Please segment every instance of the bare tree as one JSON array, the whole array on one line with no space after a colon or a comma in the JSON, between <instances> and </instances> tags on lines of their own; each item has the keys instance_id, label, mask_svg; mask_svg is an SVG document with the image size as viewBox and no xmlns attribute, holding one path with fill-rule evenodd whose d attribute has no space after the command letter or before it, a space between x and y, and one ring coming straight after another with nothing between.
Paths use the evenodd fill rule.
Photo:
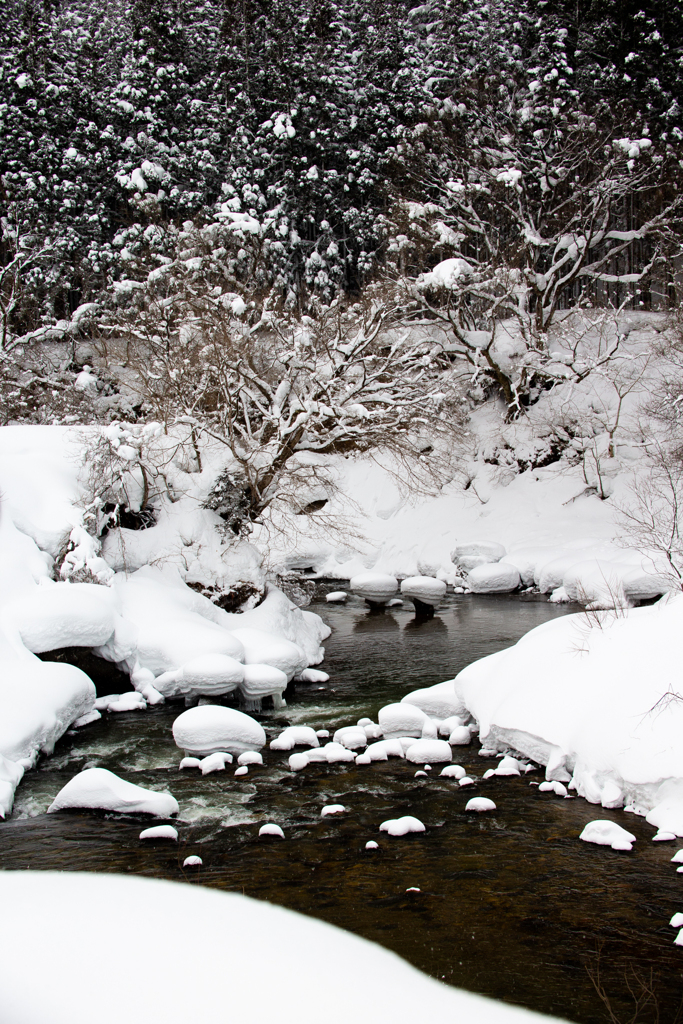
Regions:
<instances>
[{"instance_id":1,"label":"bare tree","mask_svg":"<svg viewBox=\"0 0 683 1024\"><path fill-rule=\"evenodd\" d=\"M176 277L171 295L147 294L129 315L122 314L108 326L126 346L137 389L150 414L164 424L185 423L190 430L201 469L199 438L211 438L228 448L232 469L220 485L224 517L232 515L227 505L234 506L235 526L257 520L274 501L296 513L306 508L322 471L314 456L337 454L348 456L378 451L388 452L413 481L442 483L457 455L457 443L462 436L465 411L462 386L443 351L430 340L415 340L414 332L388 329L392 311L379 298L347 307L338 302L319 310L317 317L292 318L267 299L258 306L235 302L235 295L186 287L181 277Z\"/></svg>"},{"instance_id":2,"label":"bare tree","mask_svg":"<svg viewBox=\"0 0 683 1024\"><path fill-rule=\"evenodd\" d=\"M433 252L453 255L411 281L404 278L410 322L441 332L445 347L494 384L505 400L511 417L519 414L532 398L533 389L572 376L579 379L593 368L566 360L560 368L552 352L550 331L559 310L570 305L612 304L618 308L637 298L638 290L669 253L681 251L675 232L682 202L674 190L668 197L664 161L648 139L614 138L602 132L586 117L530 131L520 111L487 119L485 109L479 120L480 146L453 153L451 179L423 182L434 203L405 203L396 213L396 223L403 226L404 250L413 235L419 236L422 250L431 237ZM611 357L620 345L616 337L613 350L601 353L597 365Z\"/></svg>"}]
</instances>

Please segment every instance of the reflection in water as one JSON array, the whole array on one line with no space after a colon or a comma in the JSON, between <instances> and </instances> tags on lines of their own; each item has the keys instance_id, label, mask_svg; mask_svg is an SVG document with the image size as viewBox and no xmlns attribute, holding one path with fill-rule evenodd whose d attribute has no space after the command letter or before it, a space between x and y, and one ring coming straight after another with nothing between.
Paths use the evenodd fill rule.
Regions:
<instances>
[{"instance_id":1,"label":"reflection in water","mask_svg":"<svg viewBox=\"0 0 683 1024\"><path fill-rule=\"evenodd\" d=\"M309 913L377 941L444 981L586 1024L632 1020L635 1008L628 987L643 997L652 969L657 996L637 1016L638 1024L672 1024L681 994L682 951L673 946L669 918L683 907L679 878L670 863L672 844L650 842L653 829L634 816L537 791L542 774L480 781L490 761L479 757L476 748L456 748L456 758L478 782L465 791L433 770L430 777L414 778L415 765L397 759L369 766L315 765L295 775L287 769L286 755L264 750L265 766L236 779L232 768L204 777L195 771L180 771L170 728L183 705L168 705L143 713L111 714L59 742L55 755L28 774L19 789L16 814L0 827L0 862L3 868L118 871L187 881L240 892ZM432 621L416 624L410 606L371 616L362 602L350 597L347 607L313 605L333 626L324 667L332 676L326 686L298 684L287 708L261 717L270 736L287 724L305 723L331 729L350 723L414 689L450 678L473 659L506 647L532 627L569 610L537 600L472 596L449 599ZM181 805L179 844L139 843L144 818L81 812L43 813L59 789L87 763L102 765L141 785L173 792ZM631 855L581 843L577 835L595 816L617 821L639 837ZM392 840L377 831L380 821L411 813L426 823L428 832ZM492 796L499 810L492 815L466 815L465 802L472 794ZM288 841L275 843L258 840L258 826L268 819L282 824ZM588 974L597 971L613 1006L610 1017ZM347 815L320 819L320 808L331 801L349 807ZM185 871L183 859L199 852L203 867ZM364 850L369 837L380 843L378 852Z\"/></svg>"}]
</instances>

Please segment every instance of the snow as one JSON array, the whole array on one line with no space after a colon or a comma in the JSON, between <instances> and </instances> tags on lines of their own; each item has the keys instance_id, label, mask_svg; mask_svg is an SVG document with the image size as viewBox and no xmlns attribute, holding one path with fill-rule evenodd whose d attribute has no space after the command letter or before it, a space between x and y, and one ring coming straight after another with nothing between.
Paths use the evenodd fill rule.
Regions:
<instances>
[{"instance_id":1,"label":"snow","mask_svg":"<svg viewBox=\"0 0 683 1024\"><path fill-rule=\"evenodd\" d=\"M364 728L357 726L350 726L339 729L334 733L333 742L338 743L351 750L358 750L366 747L368 739Z\"/></svg>"},{"instance_id":2,"label":"snow","mask_svg":"<svg viewBox=\"0 0 683 1024\"><path fill-rule=\"evenodd\" d=\"M274 695L281 696L288 684L287 674L279 668L263 664L246 664L241 666L243 678L239 688L246 698L260 698Z\"/></svg>"},{"instance_id":3,"label":"snow","mask_svg":"<svg viewBox=\"0 0 683 1024\"><path fill-rule=\"evenodd\" d=\"M249 770L248 766L244 765L237 768L234 773L235 776L238 777L246 776L248 774Z\"/></svg>"},{"instance_id":4,"label":"snow","mask_svg":"<svg viewBox=\"0 0 683 1024\"><path fill-rule=\"evenodd\" d=\"M17 630L24 645L35 654L71 646L93 647L106 643L113 633L116 613L113 597L108 587L91 584L62 582L32 588L28 594L13 601L6 611L6 621Z\"/></svg>"},{"instance_id":5,"label":"snow","mask_svg":"<svg viewBox=\"0 0 683 1024\"><path fill-rule=\"evenodd\" d=\"M452 289L458 287L462 278L472 274L473 269L467 261L459 256L445 260L437 264L431 272L421 274L417 280L418 288L439 288Z\"/></svg>"},{"instance_id":6,"label":"snow","mask_svg":"<svg viewBox=\"0 0 683 1024\"><path fill-rule=\"evenodd\" d=\"M223 751L217 751L199 760L199 767L203 776L217 771L225 770L226 764L232 763L233 758L231 753Z\"/></svg>"},{"instance_id":7,"label":"snow","mask_svg":"<svg viewBox=\"0 0 683 1024\"><path fill-rule=\"evenodd\" d=\"M465 811L481 813L488 812L496 810L496 804L490 799L482 797L469 799L465 807Z\"/></svg>"},{"instance_id":8,"label":"snow","mask_svg":"<svg viewBox=\"0 0 683 1024\"><path fill-rule=\"evenodd\" d=\"M340 804L328 804L323 807L321 811L321 817L325 817L327 816L341 814L345 813L347 809L344 805Z\"/></svg>"},{"instance_id":9,"label":"snow","mask_svg":"<svg viewBox=\"0 0 683 1024\"><path fill-rule=\"evenodd\" d=\"M396 819L390 819L383 822L379 825L379 830L387 832L389 835L397 837L416 832L425 832L425 825L417 818L409 815Z\"/></svg>"},{"instance_id":10,"label":"snow","mask_svg":"<svg viewBox=\"0 0 683 1024\"><path fill-rule=\"evenodd\" d=\"M141 813L164 817L176 815L179 810L178 803L170 793L151 791L125 781L106 769L100 768L88 768L72 778L59 792L48 808L48 813L71 808L83 808L98 809L128 813Z\"/></svg>"},{"instance_id":11,"label":"snow","mask_svg":"<svg viewBox=\"0 0 683 1024\"><path fill-rule=\"evenodd\" d=\"M449 736L449 744L453 746L465 746L470 744L472 737L469 728L462 726L456 726L451 732Z\"/></svg>"},{"instance_id":12,"label":"snow","mask_svg":"<svg viewBox=\"0 0 683 1024\"><path fill-rule=\"evenodd\" d=\"M466 775L465 769L462 766L455 764L445 766L440 773L440 777L453 778L457 780L463 779Z\"/></svg>"},{"instance_id":13,"label":"snow","mask_svg":"<svg viewBox=\"0 0 683 1024\"><path fill-rule=\"evenodd\" d=\"M450 761L452 760L452 753L449 743L444 740L434 739L420 739L408 747L405 755L407 760L414 763L437 762L435 763Z\"/></svg>"},{"instance_id":14,"label":"snow","mask_svg":"<svg viewBox=\"0 0 683 1024\"><path fill-rule=\"evenodd\" d=\"M346 591L335 591L329 592L326 596L326 603L345 603L347 599L348 595Z\"/></svg>"},{"instance_id":15,"label":"snow","mask_svg":"<svg viewBox=\"0 0 683 1024\"><path fill-rule=\"evenodd\" d=\"M678 738L683 728L683 704L675 695L679 649L678 638L683 627L683 596L671 596L650 607L564 616L533 629L514 646L476 662L462 671L455 681L455 690L478 722L483 745L494 750L513 749L545 767L547 780L565 783L590 802L609 807L630 806L660 830L683 836L683 755Z\"/></svg>"},{"instance_id":16,"label":"snow","mask_svg":"<svg viewBox=\"0 0 683 1024\"><path fill-rule=\"evenodd\" d=\"M391 756L403 758L405 754L402 746L398 739L391 739L375 742L369 745L362 756L367 758L371 761L382 760L386 760Z\"/></svg>"},{"instance_id":17,"label":"snow","mask_svg":"<svg viewBox=\"0 0 683 1024\"><path fill-rule=\"evenodd\" d=\"M552 792L559 797L564 798L568 796L567 788L561 783L557 781L545 781L538 786L539 792Z\"/></svg>"},{"instance_id":18,"label":"snow","mask_svg":"<svg viewBox=\"0 0 683 1024\"><path fill-rule=\"evenodd\" d=\"M305 753L296 753L291 755L288 760L288 763L290 770L295 771L303 770L309 763L309 756Z\"/></svg>"},{"instance_id":19,"label":"snow","mask_svg":"<svg viewBox=\"0 0 683 1024\"><path fill-rule=\"evenodd\" d=\"M672 917L669 923L671 927L679 927L683 926L683 913L675 913Z\"/></svg>"},{"instance_id":20,"label":"snow","mask_svg":"<svg viewBox=\"0 0 683 1024\"><path fill-rule=\"evenodd\" d=\"M187 867L202 866L203 863L202 858L196 855L189 855L183 862L183 867Z\"/></svg>"},{"instance_id":21,"label":"snow","mask_svg":"<svg viewBox=\"0 0 683 1024\"><path fill-rule=\"evenodd\" d=\"M389 704L381 708L378 714L378 722L384 736L389 739L401 736L413 736L417 738L421 737L424 724L428 719L426 714L419 708L407 702Z\"/></svg>"},{"instance_id":22,"label":"snow","mask_svg":"<svg viewBox=\"0 0 683 1024\"><path fill-rule=\"evenodd\" d=\"M370 840L366 842L365 847L366 850L374 850L379 848L378 843L373 840Z\"/></svg>"},{"instance_id":23,"label":"snow","mask_svg":"<svg viewBox=\"0 0 683 1024\"><path fill-rule=\"evenodd\" d=\"M174 841L178 841L178 831L173 826L167 825L162 825L149 828L142 831L139 836L140 840L155 839L168 839Z\"/></svg>"},{"instance_id":24,"label":"snow","mask_svg":"<svg viewBox=\"0 0 683 1024\"><path fill-rule=\"evenodd\" d=\"M183 883L109 874L1 871L0 902L3 908L3 927L13 940L6 945L0 967L4 1024L91 1024L96 1006L98 1024L147 1024L151 1021L180 1024L190 1021L276 1020L284 1024L300 1024L302 1011L299 999L283 999L294 978L311 1006L324 1007L325 1024L348 1024L348 1001L329 998L341 963L360 1010L357 1015L361 1022L389 1020L404 1024L418 1020L475 1020L480 1024L509 1024L550 1019L447 986L424 975L391 952L329 924L238 894ZM126 972L125 984L108 985L103 998L102 964L118 964L132 936L147 936L152 925L157 936L197 936L197 941L184 943L181 971L164 942L152 942L145 951L145 968ZM60 942L54 940L54 921L60 921ZM263 963L268 963L269 984L263 985ZM97 942L83 942L83 936L98 935ZM36 984L36 963L40 964L40 984Z\"/></svg>"},{"instance_id":25,"label":"snow","mask_svg":"<svg viewBox=\"0 0 683 1024\"><path fill-rule=\"evenodd\" d=\"M316 747L320 746L318 736L313 728L306 726L289 726L282 731L278 737L271 741L270 746L270 750L285 751L289 750L298 745L303 746Z\"/></svg>"},{"instance_id":26,"label":"snow","mask_svg":"<svg viewBox=\"0 0 683 1024\"><path fill-rule=\"evenodd\" d=\"M237 762L240 766L247 765L263 765L263 758L260 753L253 751L246 751L238 755Z\"/></svg>"},{"instance_id":27,"label":"snow","mask_svg":"<svg viewBox=\"0 0 683 1024\"><path fill-rule=\"evenodd\" d=\"M147 704L143 696L136 691L128 691L120 695L114 700L107 700L106 711L117 713L144 710L147 708Z\"/></svg>"},{"instance_id":28,"label":"snow","mask_svg":"<svg viewBox=\"0 0 683 1024\"><path fill-rule=\"evenodd\" d=\"M330 678L328 673L320 670L310 668L306 668L298 674L296 678L300 681L310 683L323 682L327 682Z\"/></svg>"},{"instance_id":29,"label":"snow","mask_svg":"<svg viewBox=\"0 0 683 1024\"><path fill-rule=\"evenodd\" d=\"M677 836L673 833L666 831L659 831L652 837L652 841L672 841L676 840Z\"/></svg>"},{"instance_id":30,"label":"snow","mask_svg":"<svg viewBox=\"0 0 683 1024\"><path fill-rule=\"evenodd\" d=\"M631 851L636 837L611 820L595 820L586 825L579 838L587 842L599 845L606 845L615 850Z\"/></svg>"},{"instance_id":31,"label":"snow","mask_svg":"<svg viewBox=\"0 0 683 1024\"><path fill-rule=\"evenodd\" d=\"M202 759L195 757L183 757L179 764L179 770L183 770L189 768L199 768L201 764Z\"/></svg>"},{"instance_id":32,"label":"snow","mask_svg":"<svg viewBox=\"0 0 683 1024\"><path fill-rule=\"evenodd\" d=\"M173 722L173 735L176 745L190 754L205 756L216 751L227 751L238 755L247 750L259 750L265 745L266 739L262 726L251 717L237 710L217 705L204 705L186 710Z\"/></svg>"},{"instance_id":33,"label":"snow","mask_svg":"<svg viewBox=\"0 0 683 1024\"><path fill-rule=\"evenodd\" d=\"M467 579L467 585L473 593L501 593L516 590L520 585L521 581L519 572L515 567L509 564L499 562L483 564L475 567L469 572Z\"/></svg>"},{"instance_id":34,"label":"snow","mask_svg":"<svg viewBox=\"0 0 683 1024\"><path fill-rule=\"evenodd\" d=\"M394 596L398 588L398 582L395 577L385 574L373 572L365 572L351 577L349 585L351 590L361 597L378 604L382 604Z\"/></svg>"},{"instance_id":35,"label":"snow","mask_svg":"<svg viewBox=\"0 0 683 1024\"><path fill-rule=\"evenodd\" d=\"M275 823L267 823L259 828L259 836L275 836L279 838L285 838L284 832L280 826Z\"/></svg>"},{"instance_id":36,"label":"snow","mask_svg":"<svg viewBox=\"0 0 683 1024\"><path fill-rule=\"evenodd\" d=\"M671 858L671 862L676 863L683 863L683 849L677 851L675 855Z\"/></svg>"},{"instance_id":37,"label":"snow","mask_svg":"<svg viewBox=\"0 0 683 1024\"><path fill-rule=\"evenodd\" d=\"M466 775L459 779L459 786L463 787L468 786L474 784L475 780L469 776Z\"/></svg>"},{"instance_id":38,"label":"snow","mask_svg":"<svg viewBox=\"0 0 683 1024\"><path fill-rule=\"evenodd\" d=\"M453 681L448 681L412 691L402 698L401 703L413 705L418 708L427 716L443 720L456 716L469 716L466 709L456 694Z\"/></svg>"},{"instance_id":39,"label":"snow","mask_svg":"<svg viewBox=\"0 0 683 1024\"><path fill-rule=\"evenodd\" d=\"M414 576L403 580L400 588L402 594L406 597L417 599L427 605L438 606L446 595L447 587L445 581L426 576Z\"/></svg>"},{"instance_id":40,"label":"snow","mask_svg":"<svg viewBox=\"0 0 683 1024\"><path fill-rule=\"evenodd\" d=\"M325 754L326 759L328 763L347 762L355 761L356 756L353 750L348 749L340 743L333 742L329 742L322 748Z\"/></svg>"}]
</instances>

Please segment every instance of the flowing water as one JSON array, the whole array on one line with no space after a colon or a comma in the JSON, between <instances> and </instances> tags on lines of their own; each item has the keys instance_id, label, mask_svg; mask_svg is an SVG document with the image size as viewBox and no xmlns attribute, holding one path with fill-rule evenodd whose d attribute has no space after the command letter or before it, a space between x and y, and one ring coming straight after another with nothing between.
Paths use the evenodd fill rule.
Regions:
<instances>
[{"instance_id":1,"label":"flowing water","mask_svg":"<svg viewBox=\"0 0 683 1024\"><path fill-rule=\"evenodd\" d=\"M610 1021L673 1024L682 998L683 951L672 944L671 914L683 909L683 880L669 861L679 844L650 842L654 830L638 817L537 791L542 773L480 781L462 790L435 767L428 777L414 777L416 766L396 759L367 766L314 764L296 775L287 769L287 755L264 750L265 765L235 779L232 768L203 777L195 770L180 771L170 727L183 706L169 704L142 712L112 714L64 738L19 787L13 816L0 826L0 865L4 868L110 871L173 879L243 893L313 915L380 943L442 981L585 1024ZM270 737L288 723L333 729L369 715L413 689L450 678L472 660L510 645L532 627L568 610L536 598L451 596L433 620L417 624L408 606L376 616L354 597L346 606L312 604L333 628L323 668L331 674L328 684L297 685L284 710L259 715ZM138 841L148 817L73 811L47 815L44 811L61 787L80 769L98 765L151 789L169 789L180 802L179 843ZM578 841L585 823L598 817L615 820L639 837L631 854ZM426 824L427 832L393 839L377 831L382 820L412 813ZM491 764L474 745L455 749L457 759L478 781ZM465 802L474 794L494 798L496 813L465 815ZM258 827L269 820L284 828L287 840L258 839ZM323 804L344 803L347 814L320 819ZM181 867L189 853L204 859L200 868ZM380 850L366 851L366 840L377 839Z\"/></svg>"}]
</instances>

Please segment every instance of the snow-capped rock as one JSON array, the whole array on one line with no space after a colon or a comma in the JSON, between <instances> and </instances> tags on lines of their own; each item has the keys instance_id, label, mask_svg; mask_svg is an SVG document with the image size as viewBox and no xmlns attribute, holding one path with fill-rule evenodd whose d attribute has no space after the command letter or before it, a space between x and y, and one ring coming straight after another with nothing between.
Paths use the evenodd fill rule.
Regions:
<instances>
[{"instance_id":1,"label":"snow-capped rock","mask_svg":"<svg viewBox=\"0 0 683 1024\"><path fill-rule=\"evenodd\" d=\"M186 710L173 722L173 735L176 745L191 755L200 755L204 756L217 751L226 751L238 755L246 750L260 750L266 743L265 733L261 725L249 716L234 709L216 705L204 705Z\"/></svg>"},{"instance_id":2,"label":"snow-capped rock","mask_svg":"<svg viewBox=\"0 0 683 1024\"><path fill-rule=\"evenodd\" d=\"M48 814L64 809L79 808L99 809L127 813L141 813L164 817L174 816L179 810L178 803L170 793L151 791L125 781L106 769L100 768L89 768L76 775L62 788L48 808Z\"/></svg>"}]
</instances>

